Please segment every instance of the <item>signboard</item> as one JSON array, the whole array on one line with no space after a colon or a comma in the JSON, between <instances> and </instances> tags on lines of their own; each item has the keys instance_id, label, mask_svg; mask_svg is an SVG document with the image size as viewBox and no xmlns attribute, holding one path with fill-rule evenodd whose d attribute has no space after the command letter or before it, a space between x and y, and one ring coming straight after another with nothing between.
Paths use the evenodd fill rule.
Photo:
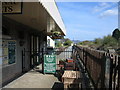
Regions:
<instances>
[{"instance_id":1,"label":"signboard","mask_svg":"<svg viewBox=\"0 0 120 90\"><path fill-rule=\"evenodd\" d=\"M2 52L2 64L3 66L6 65L15 63L16 47L16 41L14 40L3 40L2 43L2 48L0 48L0 49ZM1 57L1 56L0 55L0 57Z\"/></svg>"},{"instance_id":2,"label":"signboard","mask_svg":"<svg viewBox=\"0 0 120 90\"><path fill-rule=\"evenodd\" d=\"M2 43L2 64L4 65L8 65L8 41L7 40L3 40Z\"/></svg>"},{"instance_id":3,"label":"signboard","mask_svg":"<svg viewBox=\"0 0 120 90\"><path fill-rule=\"evenodd\" d=\"M44 73L55 73L56 71L56 56L54 55L44 55Z\"/></svg>"},{"instance_id":4,"label":"signboard","mask_svg":"<svg viewBox=\"0 0 120 90\"><path fill-rule=\"evenodd\" d=\"M5 14L21 14L22 12L22 2L2 2L2 13Z\"/></svg>"},{"instance_id":5,"label":"signboard","mask_svg":"<svg viewBox=\"0 0 120 90\"><path fill-rule=\"evenodd\" d=\"M8 63L10 64L15 63L15 57L16 53L15 55L16 51L16 41L12 40L14 41L9 41L8 44L8 61L9 59Z\"/></svg>"},{"instance_id":6,"label":"signboard","mask_svg":"<svg viewBox=\"0 0 120 90\"><path fill-rule=\"evenodd\" d=\"M0 67L2 64L2 39L0 39Z\"/></svg>"}]
</instances>

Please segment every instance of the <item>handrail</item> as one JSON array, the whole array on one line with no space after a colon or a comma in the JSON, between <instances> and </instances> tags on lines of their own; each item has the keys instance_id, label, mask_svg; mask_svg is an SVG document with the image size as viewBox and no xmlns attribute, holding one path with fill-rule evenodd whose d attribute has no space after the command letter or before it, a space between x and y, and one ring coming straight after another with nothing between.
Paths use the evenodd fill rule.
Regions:
<instances>
[{"instance_id":1,"label":"handrail","mask_svg":"<svg viewBox=\"0 0 120 90\"><path fill-rule=\"evenodd\" d=\"M85 71L86 70L94 86L94 88L107 88L111 89L114 88L114 90L116 90L120 89L120 56L114 54L103 52L105 51L101 51L89 48L80 46L73 46L73 50L74 58L77 60L83 61L82 62L85 67ZM80 59L79 59L76 57L78 54Z\"/></svg>"}]
</instances>

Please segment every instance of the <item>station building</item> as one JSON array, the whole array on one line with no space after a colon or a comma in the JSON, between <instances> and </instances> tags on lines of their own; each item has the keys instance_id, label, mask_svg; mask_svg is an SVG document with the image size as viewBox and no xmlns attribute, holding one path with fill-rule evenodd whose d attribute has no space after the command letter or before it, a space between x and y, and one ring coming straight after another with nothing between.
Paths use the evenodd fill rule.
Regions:
<instances>
[{"instance_id":1,"label":"station building","mask_svg":"<svg viewBox=\"0 0 120 90\"><path fill-rule=\"evenodd\" d=\"M47 37L47 47L50 47L55 48L55 40L54 40L48 36Z\"/></svg>"},{"instance_id":2,"label":"station building","mask_svg":"<svg viewBox=\"0 0 120 90\"><path fill-rule=\"evenodd\" d=\"M59 38L59 39L66 35L66 32L65 27L63 21L61 17L55 1L53 0L50 1L52 2L45 2L41 0L37 2L2 2L3 15L2 16L2 83L3 85L7 83L23 73L26 72L43 62L43 56L46 52L47 48L47 36L48 36L53 39Z\"/></svg>"}]
</instances>

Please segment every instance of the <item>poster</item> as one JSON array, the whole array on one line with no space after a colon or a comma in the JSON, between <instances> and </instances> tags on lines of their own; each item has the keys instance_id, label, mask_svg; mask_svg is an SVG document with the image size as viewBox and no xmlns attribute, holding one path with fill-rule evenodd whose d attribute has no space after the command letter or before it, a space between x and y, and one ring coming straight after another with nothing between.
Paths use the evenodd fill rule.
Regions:
<instances>
[{"instance_id":1,"label":"poster","mask_svg":"<svg viewBox=\"0 0 120 90\"><path fill-rule=\"evenodd\" d=\"M2 40L0 38L0 67L2 64Z\"/></svg>"},{"instance_id":2,"label":"poster","mask_svg":"<svg viewBox=\"0 0 120 90\"><path fill-rule=\"evenodd\" d=\"M16 41L14 40L3 40L2 43L2 48L0 48L2 52L2 57L1 55L2 61L2 65L4 66L10 64L15 63L16 49Z\"/></svg>"},{"instance_id":3,"label":"poster","mask_svg":"<svg viewBox=\"0 0 120 90\"><path fill-rule=\"evenodd\" d=\"M16 50L16 41L12 40L14 41L8 41L8 63L10 64L15 63Z\"/></svg>"},{"instance_id":4,"label":"poster","mask_svg":"<svg viewBox=\"0 0 120 90\"><path fill-rule=\"evenodd\" d=\"M8 63L8 41L7 40L3 40L2 43L2 63L3 65L7 65Z\"/></svg>"},{"instance_id":5,"label":"poster","mask_svg":"<svg viewBox=\"0 0 120 90\"><path fill-rule=\"evenodd\" d=\"M56 71L56 56L54 55L44 55L44 73L55 73Z\"/></svg>"}]
</instances>

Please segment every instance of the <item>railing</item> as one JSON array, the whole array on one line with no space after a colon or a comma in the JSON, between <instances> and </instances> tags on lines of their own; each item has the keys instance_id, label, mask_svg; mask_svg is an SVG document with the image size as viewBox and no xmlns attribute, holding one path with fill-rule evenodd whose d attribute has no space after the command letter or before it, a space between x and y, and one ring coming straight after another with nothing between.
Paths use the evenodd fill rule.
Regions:
<instances>
[{"instance_id":1,"label":"railing","mask_svg":"<svg viewBox=\"0 0 120 90\"><path fill-rule=\"evenodd\" d=\"M73 46L73 58L79 61L81 61L84 66L85 71L87 72L90 79L95 89L96 88L107 88L111 90L113 89L114 90L120 90L120 56L108 53L101 51L96 50L85 47L77 46Z\"/></svg>"},{"instance_id":2,"label":"railing","mask_svg":"<svg viewBox=\"0 0 120 90\"><path fill-rule=\"evenodd\" d=\"M44 55L47 54L49 55L52 54L56 55L56 63L59 64L59 60L66 60L67 58L71 58L72 56L72 48L61 48L63 49L59 48L61 49L55 48L53 49L55 50L51 50L43 51L44 50L40 51L28 51L24 49L22 52L22 69L25 69L25 63L26 55L28 59L29 57L30 61L30 67L32 68L37 65L43 62L44 58Z\"/></svg>"},{"instance_id":3,"label":"railing","mask_svg":"<svg viewBox=\"0 0 120 90\"><path fill-rule=\"evenodd\" d=\"M70 49L66 48L62 50L55 49L54 54L56 55L56 59L57 61L61 60L65 60L72 57L72 48L68 48Z\"/></svg>"}]
</instances>

